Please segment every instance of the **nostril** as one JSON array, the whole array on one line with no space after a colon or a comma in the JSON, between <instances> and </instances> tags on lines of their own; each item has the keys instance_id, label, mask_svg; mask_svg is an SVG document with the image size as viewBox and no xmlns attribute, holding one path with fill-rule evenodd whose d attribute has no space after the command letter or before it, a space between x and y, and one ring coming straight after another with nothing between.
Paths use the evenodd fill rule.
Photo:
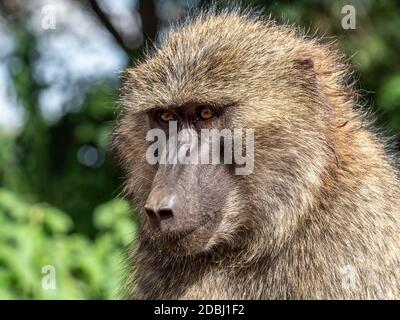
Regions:
<instances>
[{"instance_id":1,"label":"nostril","mask_svg":"<svg viewBox=\"0 0 400 320\"><path fill-rule=\"evenodd\" d=\"M145 207L145 209L146 213L150 216L156 216L156 214L153 209L152 209Z\"/></svg>"},{"instance_id":2,"label":"nostril","mask_svg":"<svg viewBox=\"0 0 400 320\"><path fill-rule=\"evenodd\" d=\"M153 209L146 207L145 206L145 211L150 219L151 220L154 222L156 222L158 219L157 215Z\"/></svg>"},{"instance_id":3,"label":"nostril","mask_svg":"<svg viewBox=\"0 0 400 320\"><path fill-rule=\"evenodd\" d=\"M173 213L171 209L161 209L158 211L158 215L160 219L160 220L164 220L169 219L173 217Z\"/></svg>"}]
</instances>

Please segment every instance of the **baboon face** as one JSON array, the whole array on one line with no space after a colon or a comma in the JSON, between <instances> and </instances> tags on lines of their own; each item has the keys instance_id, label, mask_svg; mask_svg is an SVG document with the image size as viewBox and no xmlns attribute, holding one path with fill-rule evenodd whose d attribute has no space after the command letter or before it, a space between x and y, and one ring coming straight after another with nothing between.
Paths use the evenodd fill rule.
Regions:
<instances>
[{"instance_id":1,"label":"baboon face","mask_svg":"<svg viewBox=\"0 0 400 320\"><path fill-rule=\"evenodd\" d=\"M144 205L144 210L146 214L147 228L146 232L156 241L159 246L164 247L176 253L186 254L195 253L206 249L209 242L222 220L224 213L224 208L234 184L231 164L225 164L221 161L217 164L212 164L212 147L212 139L201 139L201 133L209 129L225 129L231 127L229 112L230 106L215 106L191 102L180 106L174 106L166 108L154 108L147 112L148 121L152 129L162 130L165 134L167 144L156 149L155 154L158 163L149 194ZM203 163L195 163L189 161L190 153L199 159L203 156L209 156L208 160ZM224 156L224 146L221 139L217 157ZM176 134L171 132L172 124L176 125ZM165 159L161 164L163 155ZM175 162L172 158L176 155Z\"/></svg>"},{"instance_id":2,"label":"baboon face","mask_svg":"<svg viewBox=\"0 0 400 320\"><path fill-rule=\"evenodd\" d=\"M192 102L176 105L150 108L132 115L128 114L122 116L121 124L116 133L115 144L123 154L128 173L127 187L138 207L141 236L147 239L150 244L159 249L180 255L190 255L209 250L220 241L221 236L233 233L240 220L237 176L234 171L235 163L224 161L225 153L231 152L232 145L226 145L223 137L218 135L215 141L209 130L230 130L233 125L232 118L234 106ZM166 139L164 145L146 141L149 132L162 133ZM194 163L188 158L195 155L200 163ZM204 135L205 130L209 135L207 139ZM171 128L177 128L175 133ZM129 126L128 133L124 132ZM155 163L150 159L156 159Z\"/></svg>"},{"instance_id":3,"label":"baboon face","mask_svg":"<svg viewBox=\"0 0 400 320\"><path fill-rule=\"evenodd\" d=\"M293 38L292 31L261 22L254 23L245 18L220 16L211 21L199 19L192 24L172 32L165 42L142 63L126 71L121 96L122 110L114 136L114 146L127 175L125 190L137 206L141 243L182 255L188 255L211 250L221 243L237 247L246 243L268 243L273 237L285 239L285 233L296 225L299 206L309 206L309 200L320 182L321 171L326 162L325 124L331 113L319 103L318 82L319 63L314 64L313 55L328 56L313 45L310 49L301 43L287 43L283 33ZM254 172L246 176L236 175L237 162L213 164L150 163L146 158L150 143L145 139L150 129L156 129L166 134L168 144L173 138L168 129L171 122L176 122L178 132L185 131L189 138L177 143L177 148L198 142L200 154L206 154L208 141L200 140L202 129L254 129ZM333 74L328 70L320 70L323 77ZM222 158L229 147L218 153ZM158 158L165 153L159 150ZM299 47L298 53L293 47Z\"/></svg>"}]
</instances>

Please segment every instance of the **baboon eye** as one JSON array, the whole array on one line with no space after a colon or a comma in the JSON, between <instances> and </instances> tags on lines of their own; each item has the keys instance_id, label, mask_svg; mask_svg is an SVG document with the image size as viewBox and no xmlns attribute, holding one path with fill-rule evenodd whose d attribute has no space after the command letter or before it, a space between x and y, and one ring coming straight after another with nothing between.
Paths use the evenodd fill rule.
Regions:
<instances>
[{"instance_id":1,"label":"baboon eye","mask_svg":"<svg viewBox=\"0 0 400 320\"><path fill-rule=\"evenodd\" d=\"M199 113L199 116L201 120L206 120L211 119L215 115L214 111L211 107L207 106L202 106Z\"/></svg>"},{"instance_id":2,"label":"baboon eye","mask_svg":"<svg viewBox=\"0 0 400 320\"><path fill-rule=\"evenodd\" d=\"M167 122L176 120L176 119L174 115L171 111L162 111L158 113L158 120L161 122Z\"/></svg>"}]
</instances>

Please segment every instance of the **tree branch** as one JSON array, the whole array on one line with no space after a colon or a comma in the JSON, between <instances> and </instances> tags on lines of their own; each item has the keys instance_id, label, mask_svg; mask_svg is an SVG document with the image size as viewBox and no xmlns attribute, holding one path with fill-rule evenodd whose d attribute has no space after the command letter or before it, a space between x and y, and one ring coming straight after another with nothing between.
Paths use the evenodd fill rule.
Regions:
<instances>
[{"instance_id":1,"label":"tree branch","mask_svg":"<svg viewBox=\"0 0 400 320\"><path fill-rule=\"evenodd\" d=\"M111 22L108 16L107 15L98 4L96 0L89 0L89 2L94 12L100 21L103 25L110 33L113 37L119 46L125 51L128 56L130 56L131 52L131 50L126 46L122 37Z\"/></svg>"},{"instance_id":2,"label":"tree branch","mask_svg":"<svg viewBox=\"0 0 400 320\"><path fill-rule=\"evenodd\" d=\"M140 0L139 3L139 12L141 16L142 22L142 30L145 36L146 36L153 41L155 40L157 31L158 24L158 20L155 12L156 12L155 4L153 0Z\"/></svg>"}]
</instances>

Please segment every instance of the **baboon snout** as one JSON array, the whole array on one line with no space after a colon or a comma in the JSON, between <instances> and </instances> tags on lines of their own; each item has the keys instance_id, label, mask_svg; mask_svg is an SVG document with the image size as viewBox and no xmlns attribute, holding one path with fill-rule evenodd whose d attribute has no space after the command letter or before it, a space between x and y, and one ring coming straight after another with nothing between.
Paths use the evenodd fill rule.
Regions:
<instances>
[{"instance_id":1,"label":"baboon snout","mask_svg":"<svg viewBox=\"0 0 400 320\"><path fill-rule=\"evenodd\" d=\"M152 225L157 228L158 228L164 233L176 233L184 231L184 226L182 223L182 207L179 198L175 192L167 189L166 188L151 190L144 207L144 208Z\"/></svg>"}]
</instances>

